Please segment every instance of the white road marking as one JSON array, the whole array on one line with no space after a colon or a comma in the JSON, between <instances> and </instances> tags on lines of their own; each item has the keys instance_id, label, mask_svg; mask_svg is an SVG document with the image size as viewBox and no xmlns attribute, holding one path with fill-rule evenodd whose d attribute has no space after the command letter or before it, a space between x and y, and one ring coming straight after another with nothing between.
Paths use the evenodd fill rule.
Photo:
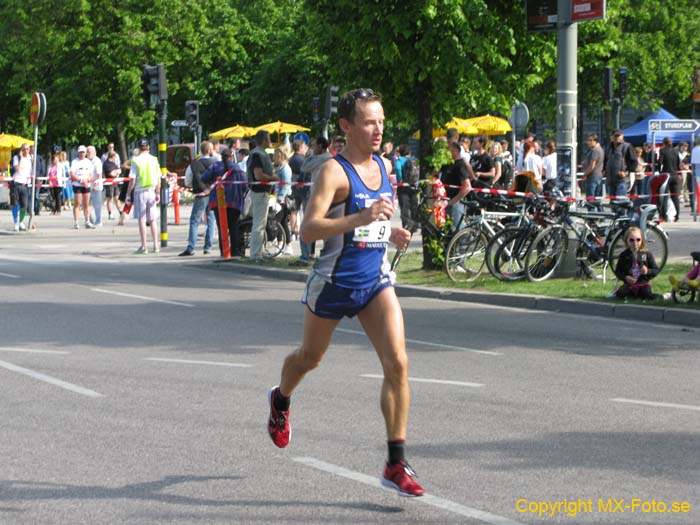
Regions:
<instances>
[{"instance_id":1,"label":"white road marking","mask_svg":"<svg viewBox=\"0 0 700 525\"><path fill-rule=\"evenodd\" d=\"M0 361L0 367L23 374L35 379L46 382L77 393L91 397L103 397L103 394L94 391L47 375L33 370L24 368L4 361Z\"/></svg>"},{"instance_id":2,"label":"white road marking","mask_svg":"<svg viewBox=\"0 0 700 525\"><path fill-rule=\"evenodd\" d=\"M518 522L493 514L459 504L455 502L425 493L422 497L411 498L411 502L425 504L460 515L465 517L477 519L489 524L500 525L523 525ZM379 478L353 471L309 457L294 457L293 460L304 465L335 475L359 482L372 487L388 490L382 486Z\"/></svg>"},{"instance_id":3,"label":"white road marking","mask_svg":"<svg viewBox=\"0 0 700 525\"><path fill-rule=\"evenodd\" d=\"M69 354L69 352L65 351L44 350L34 349L20 348L4 347L0 347L0 351L9 352L26 353L49 354L53 354L62 355Z\"/></svg>"},{"instance_id":4,"label":"white road marking","mask_svg":"<svg viewBox=\"0 0 700 525\"><path fill-rule=\"evenodd\" d=\"M6 277L8 278L17 279L22 278L18 275L12 274L1 272L0 271L0 276Z\"/></svg>"},{"instance_id":5,"label":"white road marking","mask_svg":"<svg viewBox=\"0 0 700 525\"><path fill-rule=\"evenodd\" d=\"M139 299L147 301L164 303L178 306L191 307L195 307L195 305L180 302L161 299L139 295L126 293L107 290L96 288L92 288L91 291L108 294L131 298Z\"/></svg>"},{"instance_id":6,"label":"white road marking","mask_svg":"<svg viewBox=\"0 0 700 525\"><path fill-rule=\"evenodd\" d=\"M422 378L408 377L409 381L414 382L431 383L440 384L461 386L472 387L476 388L485 386L484 384L476 383L448 380L432 379ZM375 374L363 374L359 377L368 378L378 379L382 379L385 377L383 375Z\"/></svg>"},{"instance_id":7,"label":"white road marking","mask_svg":"<svg viewBox=\"0 0 700 525\"><path fill-rule=\"evenodd\" d=\"M246 364L235 363L225 362L217 362L209 361L193 360L179 359L159 358L149 357L144 360L163 362L177 363L188 364L198 364L205 365L224 366L233 367L248 368L254 365Z\"/></svg>"},{"instance_id":8,"label":"white road marking","mask_svg":"<svg viewBox=\"0 0 700 525\"><path fill-rule=\"evenodd\" d=\"M627 403L648 406L666 408L672 408L690 410L696 411L700 411L700 406L679 404L661 402L657 402L641 400L630 399L622 398L615 398L610 401L623 403Z\"/></svg>"},{"instance_id":9,"label":"white road marking","mask_svg":"<svg viewBox=\"0 0 700 525\"><path fill-rule=\"evenodd\" d=\"M471 348L444 344L412 339L406 339L406 343L416 344L426 346L430 346L452 350L464 351L486 355L498 356L502 355L502 353L491 351L480 350ZM341 328L336 328L336 331L353 334L361 335L365 335L365 332Z\"/></svg>"}]
</instances>

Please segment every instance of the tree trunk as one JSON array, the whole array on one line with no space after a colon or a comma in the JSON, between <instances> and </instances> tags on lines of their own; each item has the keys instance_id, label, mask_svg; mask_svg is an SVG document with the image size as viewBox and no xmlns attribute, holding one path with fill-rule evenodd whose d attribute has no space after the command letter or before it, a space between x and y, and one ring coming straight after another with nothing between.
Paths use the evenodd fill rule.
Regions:
<instances>
[{"instance_id":1,"label":"tree trunk","mask_svg":"<svg viewBox=\"0 0 700 525\"><path fill-rule=\"evenodd\" d=\"M421 179L426 179L431 169L426 159L432 154L432 145L433 141L432 132L433 128L432 119L431 99L433 87L430 78L429 77L417 82L416 88L417 110L420 135L419 149L420 153L420 167ZM422 230L423 269L436 269L438 266L433 263L431 254L427 244L429 240L427 233ZM432 187L423 185L420 190L432 196ZM432 202L432 199L427 199L427 202Z\"/></svg>"},{"instance_id":2,"label":"tree trunk","mask_svg":"<svg viewBox=\"0 0 700 525\"><path fill-rule=\"evenodd\" d=\"M119 147L119 152L120 158L123 162L131 158L130 152L127 151L127 148L123 126L121 124L117 124L117 132Z\"/></svg>"}]
</instances>

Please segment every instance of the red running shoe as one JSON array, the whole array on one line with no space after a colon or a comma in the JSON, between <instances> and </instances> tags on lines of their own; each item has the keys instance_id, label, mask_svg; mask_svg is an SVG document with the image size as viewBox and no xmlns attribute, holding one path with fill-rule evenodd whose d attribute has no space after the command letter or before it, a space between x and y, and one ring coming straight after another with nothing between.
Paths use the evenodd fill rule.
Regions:
<instances>
[{"instance_id":1,"label":"red running shoe","mask_svg":"<svg viewBox=\"0 0 700 525\"><path fill-rule=\"evenodd\" d=\"M289 410L285 411L278 411L275 407L273 401L279 390L279 386L274 386L268 392L268 399L270 407L270 413L268 421L268 432L273 442L277 447L282 448L286 447L289 443L291 439L291 428L289 422Z\"/></svg>"},{"instance_id":2,"label":"red running shoe","mask_svg":"<svg viewBox=\"0 0 700 525\"><path fill-rule=\"evenodd\" d=\"M416 480L416 473L405 460L394 465L386 465L386 466L381 484L385 487L393 489L398 491L399 495L407 497L415 497L423 495L425 493L424 489L420 486Z\"/></svg>"}]
</instances>

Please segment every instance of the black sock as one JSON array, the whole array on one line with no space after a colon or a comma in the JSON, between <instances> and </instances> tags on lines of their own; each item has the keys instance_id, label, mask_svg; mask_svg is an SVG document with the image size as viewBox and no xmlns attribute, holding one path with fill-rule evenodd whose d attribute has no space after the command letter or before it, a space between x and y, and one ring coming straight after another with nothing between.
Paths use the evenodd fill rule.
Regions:
<instances>
[{"instance_id":1,"label":"black sock","mask_svg":"<svg viewBox=\"0 0 700 525\"><path fill-rule=\"evenodd\" d=\"M289 410L290 401L291 397L284 397L278 388L274 394L273 400L273 404L276 410L281 411L285 411Z\"/></svg>"},{"instance_id":2,"label":"black sock","mask_svg":"<svg viewBox=\"0 0 700 525\"><path fill-rule=\"evenodd\" d=\"M394 441L388 441L388 453L389 457L388 462L389 465L394 465L399 463L404 460L404 456L405 440L396 440Z\"/></svg>"}]
</instances>

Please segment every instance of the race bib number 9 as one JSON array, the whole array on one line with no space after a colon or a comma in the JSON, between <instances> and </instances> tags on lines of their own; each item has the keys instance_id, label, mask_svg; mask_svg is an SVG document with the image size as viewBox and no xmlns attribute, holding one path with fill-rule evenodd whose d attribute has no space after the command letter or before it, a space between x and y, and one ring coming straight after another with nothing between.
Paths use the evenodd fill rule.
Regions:
<instances>
[{"instance_id":1,"label":"race bib number 9","mask_svg":"<svg viewBox=\"0 0 700 525\"><path fill-rule=\"evenodd\" d=\"M389 241L391 233L391 225L389 220L383 221L376 221L361 227L355 228L353 240L359 247L384 247Z\"/></svg>"}]
</instances>

